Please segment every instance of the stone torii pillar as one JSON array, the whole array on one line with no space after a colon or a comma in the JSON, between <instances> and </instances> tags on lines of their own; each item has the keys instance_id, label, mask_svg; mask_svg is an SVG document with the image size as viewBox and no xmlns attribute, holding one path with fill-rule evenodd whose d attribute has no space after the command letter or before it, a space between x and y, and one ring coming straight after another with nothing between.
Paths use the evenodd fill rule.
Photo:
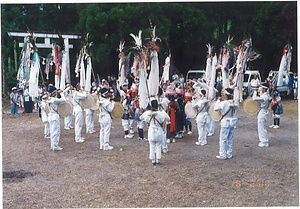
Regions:
<instances>
[{"instance_id":1,"label":"stone torii pillar","mask_svg":"<svg viewBox=\"0 0 300 209\"><path fill-rule=\"evenodd\" d=\"M70 74L69 49L72 49L74 45L70 44L69 45L69 40L72 39L81 39L81 36L76 34L62 34L62 38L64 39L65 51L67 59L67 72L66 81L69 82L70 82ZM52 48L51 41L49 40L54 39L58 39L59 37L57 33L38 33L34 32L34 37L38 39L36 40L40 40L40 38L43 38L44 42L42 43L40 43L36 42L37 49L38 48ZM24 42L23 43L19 43L19 47L23 48L24 43L26 42L26 38L29 36L28 32L23 32L9 31L8 34L9 36L16 37L22 37L24 38Z\"/></svg>"}]
</instances>

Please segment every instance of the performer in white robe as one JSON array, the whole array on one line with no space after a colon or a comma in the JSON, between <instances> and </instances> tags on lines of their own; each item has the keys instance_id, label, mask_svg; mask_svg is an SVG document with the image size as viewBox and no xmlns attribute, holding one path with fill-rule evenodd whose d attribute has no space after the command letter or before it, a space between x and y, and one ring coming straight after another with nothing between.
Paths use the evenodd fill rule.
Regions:
<instances>
[{"instance_id":1,"label":"performer in white robe","mask_svg":"<svg viewBox=\"0 0 300 209\"><path fill-rule=\"evenodd\" d=\"M73 109L73 113L75 117L75 142L79 142L80 143L85 141L85 138L81 136L81 132L83 125L83 109L80 105L80 101L79 100L87 98L87 95L85 91L82 91L81 86L82 85L78 84L76 86L76 91L73 92L73 105L74 103Z\"/></svg>"},{"instance_id":2,"label":"performer in white robe","mask_svg":"<svg viewBox=\"0 0 300 209\"><path fill-rule=\"evenodd\" d=\"M257 91L254 91L253 96L253 100L260 102L260 109L258 115L257 113L258 125L258 131L259 141L260 141L258 145L260 147L268 147L269 145L269 138L267 130L267 119L269 111L268 110L269 102L268 87L269 87L267 83L263 83L261 87L261 95L259 96L257 95Z\"/></svg>"},{"instance_id":3,"label":"performer in white robe","mask_svg":"<svg viewBox=\"0 0 300 209\"><path fill-rule=\"evenodd\" d=\"M149 152L149 158L151 161L153 165L161 164L160 163L162 148L162 138L164 138L165 132L164 134L163 125L164 121L170 121L170 117L163 111L159 111L158 108L158 103L156 99L155 99L151 101L151 110L148 110L143 113L140 117L141 120L146 122L149 126L148 133L149 147L150 145Z\"/></svg>"},{"instance_id":4,"label":"performer in white robe","mask_svg":"<svg viewBox=\"0 0 300 209\"><path fill-rule=\"evenodd\" d=\"M237 115L238 111L236 111L238 107L234 104L233 97L233 89L229 88L227 88L223 91L225 92L223 97L225 97L224 99L220 97L216 102L214 108L215 111L218 111L222 113L221 125L219 141L219 155L216 156L217 159L219 159L223 160L232 158L233 144L233 137L235 128L237 125L238 120L238 116Z\"/></svg>"},{"instance_id":5,"label":"performer in white robe","mask_svg":"<svg viewBox=\"0 0 300 209\"><path fill-rule=\"evenodd\" d=\"M59 93L59 91L57 91L57 97L51 97L48 101L50 107L50 111L48 115L48 117L50 128L51 149L53 151L59 151L63 149L64 148L59 147L60 135L60 117L58 113L57 108L59 104L66 101L64 94L65 93Z\"/></svg>"},{"instance_id":6,"label":"performer in white robe","mask_svg":"<svg viewBox=\"0 0 300 209\"><path fill-rule=\"evenodd\" d=\"M68 115L64 118L64 129L69 130L69 129L73 129L74 127L72 125L73 117L73 113L72 113ZM74 105L73 102L73 91L75 91L71 89L74 88L70 85L72 84L67 83L66 85L66 89L69 88L69 90L65 92L66 98L66 99L72 103L72 105Z\"/></svg>"},{"instance_id":7,"label":"performer in white robe","mask_svg":"<svg viewBox=\"0 0 300 209\"><path fill-rule=\"evenodd\" d=\"M99 111L100 111L99 115L100 133L99 137L100 145L100 149L106 151L114 149L112 148L114 147L109 145L109 140L112 122L112 120L110 114L113 110L115 104L112 100L111 102L110 99L109 89L103 88L101 90L101 96L99 102L98 100L99 107Z\"/></svg>"},{"instance_id":8,"label":"performer in white robe","mask_svg":"<svg viewBox=\"0 0 300 209\"><path fill-rule=\"evenodd\" d=\"M197 108L198 112L196 119L198 132L198 140L195 145L199 145L203 146L207 144L207 124L208 110L209 106L208 105L208 101L206 98L206 91L203 89L199 91L200 97L198 100L193 99L192 102L193 107Z\"/></svg>"},{"instance_id":9,"label":"performer in white robe","mask_svg":"<svg viewBox=\"0 0 300 209\"><path fill-rule=\"evenodd\" d=\"M45 96L42 96L42 101L39 102L39 106L41 110L41 118L44 125L44 138L50 138L50 127L48 117L48 115L46 111L46 109L47 107L49 112L50 108L47 103L48 96L47 95L43 95Z\"/></svg>"}]
</instances>

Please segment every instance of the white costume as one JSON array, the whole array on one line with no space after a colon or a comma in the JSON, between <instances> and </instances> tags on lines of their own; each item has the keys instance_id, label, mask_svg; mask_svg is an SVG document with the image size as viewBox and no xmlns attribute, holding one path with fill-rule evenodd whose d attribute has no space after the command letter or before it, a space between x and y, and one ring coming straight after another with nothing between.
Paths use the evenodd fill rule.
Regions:
<instances>
[{"instance_id":1,"label":"white costume","mask_svg":"<svg viewBox=\"0 0 300 209\"><path fill-rule=\"evenodd\" d=\"M46 106L48 105L43 99L39 104L39 106L41 110L41 117L42 121L44 124L44 138L50 138L50 127L48 119L48 116L46 112ZM48 107L50 110L49 106Z\"/></svg>"},{"instance_id":2,"label":"white costume","mask_svg":"<svg viewBox=\"0 0 300 209\"><path fill-rule=\"evenodd\" d=\"M253 96L253 92L259 88L260 84L259 78L257 76L256 80L254 77L250 82L249 95L252 96Z\"/></svg>"},{"instance_id":3,"label":"white costume","mask_svg":"<svg viewBox=\"0 0 300 209\"><path fill-rule=\"evenodd\" d=\"M227 100L223 101L217 100L215 104L214 109L216 111L220 111L222 115L221 124L220 134L219 141L219 155L216 157L220 159L232 158L233 142L233 136L235 127L237 126L238 116L237 106L235 106L233 100Z\"/></svg>"},{"instance_id":4,"label":"white costume","mask_svg":"<svg viewBox=\"0 0 300 209\"><path fill-rule=\"evenodd\" d=\"M61 150L63 149L58 146L60 138L60 117L57 111L57 106L58 108L59 103L66 101L64 94L62 92L60 100L59 98L50 98L48 102L50 107L50 113L49 111L48 117L50 128L51 149L51 150L55 151L56 150Z\"/></svg>"},{"instance_id":5,"label":"white costume","mask_svg":"<svg viewBox=\"0 0 300 209\"><path fill-rule=\"evenodd\" d=\"M112 121L110 114L111 113L114 107L115 103L108 100L110 99L106 99L102 97L101 97L99 101L99 114L100 132L99 138L100 142L100 149L106 150L110 150L114 148L113 147L109 145L109 139Z\"/></svg>"},{"instance_id":6,"label":"white costume","mask_svg":"<svg viewBox=\"0 0 300 209\"><path fill-rule=\"evenodd\" d=\"M208 110L209 106L208 105L208 101L204 95L202 94L199 100L197 101L193 99L192 102L192 106L196 108L197 108L198 112L196 119L197 126L198 132L198 140L196 143L197 145L201 145L202 146L207 144L207 124Z\"/></svg>"},{"instance_id":7,"label":"white costume","mask_svg":"<svg viewBox=\"0 0 300 209\"><path fill-rule=\"evenodd\" d=\"M258 77L255 79L253 78L250 83L250 85L252 89L256 89L260 86L260 82Z\"/></svg>"},{"instance_id":8,"label":"white costume","mask_svg":"<svg viewBox=\"0 0 300 209\"><path fill-rule=\"evenodd\" d=\"M144 121L149 124L148 135L148 139L150 147L149 158L152 162L154 164L158 164L160 163L162 148L162 140L165 136L165 134L162 125L164 121L170 121L170 118L167 113L166 113L162 111L155 111L147 110L140 116L140 120Z\"/></svg>"},{"instance_id":9,"label":"white costume","mask_svg":"<svg viewBox=\"0 0 300 209\"><path fill-rule=\"evenodd\" d=\"M213 93L209 93L209 87L206 83L198 82L193 85L193 88L195 88L199 87L205 89L208 95L210 95L211 94L213 98L209 98L209 102L208 106L212 105L211 104L211 101L215 100L216 94L217 91L218 93L218 90L214 88L213 91ZM208 110L207 121L207 127L206 125L208 136L210 136L214 135L215 123L213 119L212 119L210 114Z\"/></svg>"},{"instance_id":10,"label":"white costume","mask_svg":"<svg viewBox=\"0 0 300 209\"><path fill-rule=\"evenodd\" d=\"M168 107L169 100L168 99L164 94L165 93L163 93L160 98L159 101L160 101L159 104L160 110L166 112ZM165 133L163 138L162 139L162 151L163 153L167 153L168 151L167 134L167 126L165 126L164 129L164 133Z\"/></svg>"},{"instance_id":11,"label":"white costume","mask_svg":"<svg viewBox=\"0 0 300 209\"><path fill-rule=\"evenodd\" d=\"M94 129L94 113L95 111L91 109L85 109L84 112L85 110L85 115L86 115L85 119L86 129L86 133L95 133L96 131Z\"/></svg>"},{"instance_id":12,"label":"white costume","mask_svg":"<svg viewBox=\"0 0 300 209\"><path fill-rule=\"evenodd\" d=\"M81 136L81 132L83 124L83 109L80 105L79 100L87 98L87 96L86 92L80 93L82 92L76 91L74 91L73 96L73 102L74 106L73 107L73 113L75 117L75 141L78 142L84 142L84 138Z\"/></svg>"},{"instance_id":13,"label":"white costume","mask_svg":"<svg viewBox=\"0 0 300 209\"><path fill-rule=\"evenodd\" d=\"M257 116L258 122L258 134L260 142L258 146L261 147L268 147L269 145L269 137L267 131L267 121L268 113L269 97L267 92L262 93L262 95L261 96L257 96L257 91L254 91L253 96L253 100L260 102L260 108L259 112Z\"/></svg>"},{"instance_id":14,"label":"white costume","mask_svg":"<svg viewBox=\"0 0 300 209\"><path fill-rule=\"evenodd\" d=\"M71 124L72 124L73 117L73 113L70 114L64 118L64 127L67 131L68 130L73 128ZM66 92L69 94L65 97L69 97L73 98L73 94L72 92L74 91L70 90ZM74 103L73 99L71 101L73 106L74 106L73 102Z\"/></svg>"}]
</instances>

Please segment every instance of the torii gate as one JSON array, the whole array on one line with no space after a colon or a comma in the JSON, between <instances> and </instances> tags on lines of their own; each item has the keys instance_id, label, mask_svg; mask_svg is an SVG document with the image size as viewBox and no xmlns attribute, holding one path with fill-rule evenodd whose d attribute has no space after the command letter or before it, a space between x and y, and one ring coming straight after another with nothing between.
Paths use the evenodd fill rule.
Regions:
<instances>
[{"instance_id":1,"label":"torii gate","mask_svg":"<svg viewBox=\"0 0 300 209\"><path fill-rule=\"evenodd\" d=\"M70 84L70 72L69 53L69 49L71 48L72 50L73 46L72 44L69 44L69 39L81 39L81 37L80 35L72 34L62 34L62 38L64 39L65 51L67 58L68 62L67 63L67 71L66 82L69 82ZM58 39L59 37L57 33L38 33L34 32L34 37L38 38L42 38L44 39L44 43L35 43L38 49L39 48L49 48L51 49L52 47L50 39ZM9 36L16 37L22 37L24 38L24 42L23 43L19 43L19 47L23 48L24 43L26 42L26 38L29 36L28 32L23 32L9 31L8 34Z\"/></svg>"}]
</instances>

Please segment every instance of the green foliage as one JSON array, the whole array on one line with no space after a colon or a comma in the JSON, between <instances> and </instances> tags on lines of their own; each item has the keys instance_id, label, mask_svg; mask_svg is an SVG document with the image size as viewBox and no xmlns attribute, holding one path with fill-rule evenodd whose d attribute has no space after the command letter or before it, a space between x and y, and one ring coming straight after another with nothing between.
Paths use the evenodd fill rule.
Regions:
<instances>
[{"instance_id":1,"label":"green foliage","mask_svg":"<svg viewBox=\"0 0 300 209\"><path fill-rule=\"evenodd\" d=\"M229 36L234 37L232 43L239 46L246 37L252 36L254 47L261 52L263 58L252 63L251 67L261 69L266 72L271 69L278 69L283 46L289 42L293 45L292 69L297 66L297 2L293 1L269 2L171 2L165 3L161 2L123 3L56 4L32 4L2 5L1 21L2 59L6 70L8 63L8 56L13 57L13 43L15 39L7 36L7 30L18 30L27 31L27 26L32 30L38 32L42 31L53 32L58 31L72 33L80 33L84 37L89 32L89 41L93 41L92 52L92 58L94 69L102 77L112 73L117 74L118 62L118 55L117 50L120 40L125 41L125 52L129 52L134 43L130 33L137 35L139 30L142 30L143 44L147 44L149 38L151 37L149 19L156 25L156 34L161 40L158 44L160 48L159 55L161 66L170 49L172 54L172 64L184 74L189 68L205 68L206 58L206 44L210 43L215 49L217 53ZM74 43L74 49L69 53L75 60L75 55L80 49L80 44ZM8 80L13 80L14 73L8 69ZM74 70L74 60L71 67ZM10 65L15 66L15 61ZM17 49L19 54L21 49Z\"/></svg>"}]
</instances>

